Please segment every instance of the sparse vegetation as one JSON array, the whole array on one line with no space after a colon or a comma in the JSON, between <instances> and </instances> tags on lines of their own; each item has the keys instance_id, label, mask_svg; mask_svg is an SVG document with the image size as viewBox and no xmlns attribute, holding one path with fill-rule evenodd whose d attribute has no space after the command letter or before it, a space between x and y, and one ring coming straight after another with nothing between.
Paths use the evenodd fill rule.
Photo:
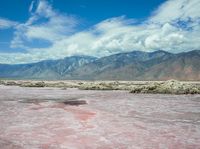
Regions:
<instances>
[{"instance_id":1,"label":"sparse vegetation","mask_svg":"<svg viewBox=\"0 0 200 149\"><path fill-rule=\"evenodd\" d=\"M56 87L65 90L68 88L78 88L82 90L126 90L131 92L129 93L141 93L162 94L200 94L200 83L190 82L182 82L174 80L164 81L112 81L58 81L26 81L0 80L0 84L5 85L19 86L24 87Z\"/></svg>"},{"instance_id":2,"label":"sparse vegetation","mask_svg":"<svg viewBox=\"0 0 200 149\"><path fill-rule=\"evenodd\" d=\"M89 82L91 83L84 83L79 86L79 89L86 90L118 90L119 88L118 89L118 84L109 83L101 82L93 82L95 83Z\"/></svg>"},{"instance_id":3,"label":"sparse vegetation","mask_svg":"<svg viewBox=\"0 0 200 149\"><path fill-rule=\"evenodd\" d=\"M158 83L159 82L148 84L150 85L139 86L134 88L129 92L134 93L142 93L165 94L200 94L200 85L188 83L184 83L174 80L169 80L169 81Z\"/></svg>"},{"instance_id":4,"label":"sparse vegetation","mask_svg":"<svg viewBox=\"0 0 200 149\"><path fill-rule=\"evenodd\" d=\"M46 86L45 82L26 82L28 83L23 83L19 86L24 87L45 87Z\"/></svg>"}]
</instances>

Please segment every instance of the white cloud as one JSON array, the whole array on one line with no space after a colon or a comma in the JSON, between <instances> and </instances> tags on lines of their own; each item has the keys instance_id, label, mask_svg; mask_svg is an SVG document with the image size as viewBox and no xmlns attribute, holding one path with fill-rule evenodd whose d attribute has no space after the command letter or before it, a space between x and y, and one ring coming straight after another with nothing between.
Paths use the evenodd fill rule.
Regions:
<instances>
[{"instance_id":1,"label":"white cloud","mask_svg":"<svg viewBox=\"0 0 200 149\"><path fill-rule=\"evenodd\" d=\"M29 7L29 12L32 13L33 7L34 9L35 1L32 1Z\"/></svg>"},{"instance_id":2,"label":"white cloud","mask_svg":"<svg viewBox=\"0 0 200 149\"><path fill-rule=\"evenodd\" d=\"M17 22L6 19L2 18L0 18L0 29L7 29L13 27L17 25Z\"/></svg>"},{"instance_id":3,"label":"white cloud","mask_svg":"<svg viewBox=\"0 0 200 149\"><path fill-rule=\"evenodd\" d=\"M175 21L178 19L178 20L182 20L187 21L189 18L195 21L197 19L200 17L200 10L199 12L200 5L200 1L198 0L169 0L163 4L155 11L153 16L150 19L150 21L154 22L163 23Z\"/></svg>"},{"instance_id":4,"label":"white cloud","mask_svg":"<svg viewBox=\"0 0 200 149\"><path fill-rule=\"evenodd\" d=\"M159 49L175 53L179 52L188 51L196 49L200 49L200 12L199 8L200 0L170 0L162 5L145 21L139 24L139 23L132 19L126 19L124 16L120 17L112 18L105 20L86 30L75 33L75 28L77 24L77 20L73 17L64 14L64 15L54 10L45 0L41 0L36 8L35 13L32 10L34 6L31 6L31 16L27 22L16 27L15 37L12 42L12 46L27 49L27 53L0 54L0 62L9 63L20 63L33 62L48 59L56 59L63 58L67 56L78 55L87 55L100 57L122 52L126 52L135 50L148 51L154 51ZM41 39L46 40L52 43L52 47L42 48L33 48L29 47L24 43L36 39ZM44 23L42 19L46 19Z\"/></svg>"},{"instance_id":5,"label":"white cloud","mask_svg":"<svg viewBox=\"0 0 200 149\"><path fill-rule=\"evenodd\" d=\"M31 49L31 47L27 47L29 46L25 44L29 41L36 39L40 39L49 41L53 43L57 40L60 40L68 35L69 35L75 31L75 28L78 22L75 18L69 15L63 14L61 14L53 9L51 5L46 1L44 0L40 0L36 8L35 12L32 11L35 3L34 0L31 4L29 11L31 11L31 15L27 22L20 24L16 27L15 35L11 43L11 47L16 48L21 48L23 47L27 49Z\"/></svg>"}]
</instances>

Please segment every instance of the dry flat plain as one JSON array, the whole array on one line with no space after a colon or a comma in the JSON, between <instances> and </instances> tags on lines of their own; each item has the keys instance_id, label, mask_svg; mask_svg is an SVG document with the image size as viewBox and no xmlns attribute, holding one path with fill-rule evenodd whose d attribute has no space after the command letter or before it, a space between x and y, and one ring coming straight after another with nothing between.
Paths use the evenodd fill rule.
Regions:
<instances>
[{"instance_id":1,"label":"dry flat plain","mask_svg":"<svg viewBox=\"0 0 200 149\"><path fill-rule=\"evenodd\" d=\"M60 88L50 87L42 87L37 84L32 87L27 83L26 85L14 84L16 83L10 82L5 87L5 82L0 87L0 149L138 149L200 149L200 94L175 95L169 94L135 94L131 93L127 90L82 90L75 88L70 88L61 86ZM81 86L82 83L75 83ZM76 87L74 83L71 87Z\"/></svg>"}]
</instances>

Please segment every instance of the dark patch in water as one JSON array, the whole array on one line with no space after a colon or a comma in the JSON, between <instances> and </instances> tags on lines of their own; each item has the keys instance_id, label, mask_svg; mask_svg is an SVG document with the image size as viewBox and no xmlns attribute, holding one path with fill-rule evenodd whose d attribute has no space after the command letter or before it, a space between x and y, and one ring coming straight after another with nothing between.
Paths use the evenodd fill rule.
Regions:
<instances>
[{"instance_id":1,"label":"dark patch in water","mask_svg":"<svg viewBox=\"0 0 200 149\"><path fill-rule=\"evenodd\" d=\"M47 102L47 100L33 99L29 99L25 100L20 100L17 102L24 103L34 103L34 104L43 102Z\"/></svg>"},{"instance_id":2,"label":"dark patch in water","mask_svg":"<svg viewBox=\"0 0 200 149\"><path fill-rule=\"evenodd\" d=\"M68 100L61 102L66 105L77 106L86 104L88 103L84 100Z\"/></svg>"},{"instance_id":3,"label":"dark patch in water","mask_svg":"<svg viewBox=\"0 0 200 149\"><path fill-rule=\"evenodd\" d=\"M36 99L30 99L28 100L18 100L18 102L23 103L38 103L40 101Z\"/></svg>"}]
</instances>

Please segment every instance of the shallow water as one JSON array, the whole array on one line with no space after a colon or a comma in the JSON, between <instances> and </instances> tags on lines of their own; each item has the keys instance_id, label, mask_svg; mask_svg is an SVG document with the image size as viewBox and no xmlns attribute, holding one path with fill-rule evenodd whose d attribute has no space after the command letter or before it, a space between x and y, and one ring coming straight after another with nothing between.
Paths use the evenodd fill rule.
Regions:
<instances>
[{"instance_id":1,"label":"shallow water","mask_svg":"<svg viewBox=\"0 0 200 149\"><path fill-rule=\"evenodd\" d=\"M69 89L65 90L53 88L24 88L18 87L0 86L0 149L96 149L126 149L128 148L133 149L137 148L152 149L196 149L200 149L200 95L162 95L140 94L130 94L125 91L87 91L75 89ZM78 99L81 104L65 104Z\"/></svg>"}]
</instances>

